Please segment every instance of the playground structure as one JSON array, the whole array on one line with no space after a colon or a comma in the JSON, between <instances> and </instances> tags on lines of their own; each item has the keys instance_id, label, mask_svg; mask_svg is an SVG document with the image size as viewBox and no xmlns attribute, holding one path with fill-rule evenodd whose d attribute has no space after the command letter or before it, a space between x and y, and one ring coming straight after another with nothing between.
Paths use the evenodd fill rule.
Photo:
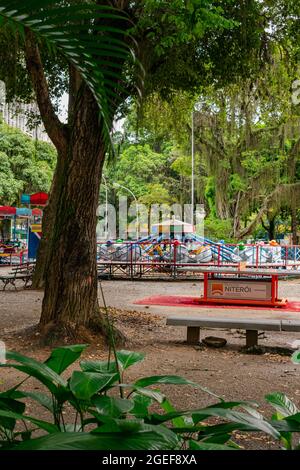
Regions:
<instances>
[{"instance_id":1,"label":"playground structure","mask_svg":"<svg viewBox=\"0 0 300 470\"><path fill-rule=\"evenodd\" d=\"M214 266L219 268L226 267L264 268L265 269L278 268L296 270L300 268L300 246L281 246L273 240L268 244L230 244L212 241L193 232L182 225L182 231L170 229L169 222L169 232L163 230L162 226L153 230L150 236L131 242L121 240L98 243L97 255L98 271L99 277L122 277L134 279L149 277L163 277L180 278L201 275L204 267Z\"/></svg>"},{"instance_id":2,"label":"playground structure","mask_svg":"<svg viewBox=\"0 0 300 470\"><path fill-rule=\"evenodd\" d=\"M35 259L41 233L42 210L39 208L34 208L26 207L18 208L10 206L0 206L0 220L6 222L5 227L2 227L2 232L0 236L0 265L22 264L29 258ZM22 195L21 202L31 205L40 206L44 205L48 197L46 193L38 193L31 195Z\"/></svg>"}]
</instances>

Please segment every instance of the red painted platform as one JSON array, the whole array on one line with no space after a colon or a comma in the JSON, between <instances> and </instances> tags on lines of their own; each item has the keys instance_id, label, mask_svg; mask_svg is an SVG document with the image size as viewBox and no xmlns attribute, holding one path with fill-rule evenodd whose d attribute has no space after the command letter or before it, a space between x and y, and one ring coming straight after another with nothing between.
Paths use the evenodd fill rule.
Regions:
<instances>
[{"instance_id":1,"label":"red painted platform","mask_svg":"<svg viewBox=\"0 0 300 470\"><path fill-rule=\"evenodd\" d=\"M279 311L300 312L300 302L288 301L284 306L278 307L254 306L249 306L233 304L223 304L203 303L199 297L179 296L151 296L135 301L134 304L143 305L173 306L182 307L207 308L230 309L249 310L274 310Z\"/></svg>"}]
</instances>

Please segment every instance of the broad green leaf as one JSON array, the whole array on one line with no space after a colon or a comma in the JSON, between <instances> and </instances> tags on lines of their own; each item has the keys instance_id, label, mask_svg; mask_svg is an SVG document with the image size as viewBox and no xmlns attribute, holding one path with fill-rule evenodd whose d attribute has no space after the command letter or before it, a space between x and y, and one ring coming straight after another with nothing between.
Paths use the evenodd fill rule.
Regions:
<instances>
[{"instance_id":1,"label":"broad green leaf","mask_svg":"<svg viewBox=\"0 0 300 470\"><path fill-rule=\"evenodd\" d=\"M205 439L201 439L201 442L219 444L223 444L228 443L228 442L230 439L230 434L219 434L213 435L213 434L209 436L204 438ZM199 441L200 439L200 434L199 436Z\"/></svg>"},{"instance_id":2,"label":"broad green leaf","mask_svg":"<svg viewBox=\"0 0 300 470\"><path fill-rule=\"evenodd\" d=\"M91 372L110 373L116 373L117 371L116 363L114 362L102 361L81 361L80 364L81 369L86 372Z\"/></svg>"},{"instance_id":3,"label":"broad green leaf","mask_svg":"<svg viewBox=\"0 0 300 470\"><path fill-rule=\"evenodd\" d=\"M161 415L153 414L151 417L154 422L164 422L172 420L180 416L191 416L195 417L194 422L198 422L203 421L209 417L213 416L223 418L231 422L241 425L246 429L250 431L262 431L277 439L281 436L272 424L264 420L256 418L250 415L224 408L212 407L196 410L187 410L189 411L167 413L166 415Z\"/></svg>"},{"instance_id":4,"label":"broad green leaf","mask_svg":"<svg viewBox=\"0 0 300 470\"><path fill-rule=\"evenodd\" d=\"M128 434L126 433L100 433L96 434L84 433L57 433L30 440L14 446L9 447L15 450L110 450L171 450L177 448L178 444L178 439L176 435L165 427L155 426L151 430Z\"/></svg>"},{"instance_id":5,"label":"broad green leaf","mask_svg":"<svg viewBox=\"0 0 300 470\"><path fill-rule=\"evenodd\" d=\"M138 418L144 418L148 417L149 412L148 411L149 406L152 404L152 400L150 397L141 395L134 393L132 396L132 400L134 404L134 406L130 413Z\"/></svg>"},{"instance_id":6,"label":"broad green leaf","mask_svg":"<svg viewBox=\"0 0 300 470\"><path fill-rule=\"evenodd\" d=\"M173 426L179 428L185 428L189 426L193 426L194 424L192 418L187 416L182 417L174 418L172 421ZM166 399L161 405L161 406L166 413L175 412L176 412L176 410L168 399Z\"/></svg>"},{"instance_id":7,"label":"broad green leaf","mask_svg":"<svg viewBox=\"0 0 300 470\"><path fill-rule=\"evenodd\" d=\"M128 368L136 363L141 361L144 360L145 354L130 351L122 350L121 351L117 351L116 355L118 360L119 366L124 370Z\"/></svg>"},{"instance_id":8,"label":"broad green leaf","mask_svg":"<svg viewBox=\"0 0 300 470\"><path fill-rule=\"evenodd\" d=\"M296 420L293 420L293 417L288 417L283 419L277 420L273 420L269 423L282 434L283 433L290 432L294 433L296 432L300 432L300 422Z\"/></svg>"},{"instance_id":9,"label":"broad green leaf","mask_svg":"<svg viewBox=\"0 0 300 470\"><path fill-rule=\"evenodd\" d=\"M16 400L12 398L8 398L1 396L0 399L0 410L5 411L15 412L22 415L25 409L25 404ZM4 415L3 417L3 414L0 418L0 426L1 426L12 431L13 430L15 426L16 420L14 417L8 417Z\"/></svg>"},{"instance_id":10,"label":"broad green leaf","mask_svg":"<svg viewBox=\"0 0 300 470\"><path fill-rule=\"evenodd\" d=\"M181 385L191 385L194 387L199 388L205 392L215 397L221 399L219 397L205 387L203 387L198 384L183 377L170 375L164 375L160 376L151 376L142 378L136 381L134 384L140 387L146 387L154 384L158 384Z\"/></svg>"},{"instance_id":11,"label":"broad green leaf","mask_svg":"<svg viewBox=\"0 0 300 470\"><path fill-rule=\"evenodd\" d=\"M190 440L189 443L189 449L194 450L210 450L214 451L217 450L223 450L221 451L228 450L236 450L235 448L225 445L215 443L197 442L193 440Z\"/></svg>"},{"instance_id":12,"label":"broad green leaf","mask_svg":"<svg viewBox=\"0 0 300 470\"><path fill-rule=\"evenodd\" d=\"M132 433L148 431L156 428L150 425L146 425L142 419L131 418L129 419L112 419L108 421L102 426L93 430L92 433L115 432L128 433Z\"/></svg>"},{"instance_id":13,"label":"broad green leaf","mask_svg":"<svg viewBox=\"0 0 300 470\"><path fill-rule=\"evenodd\" d=\"M78 399L85 400L89 400L92 396L116 382L118 379L118 374L103 374L88 372L74 371L71 377L70 382L70 388L74 395Z\"/></svg>"},{"instance_id":14,"label":"broad green leaf","mask_svg":"<svg viewBox=\"0 0 300 470\"><path fill-rule=\"evenodd\" d=\"M57 426L51 423L41 420L35 418L24 414L21 414L9 411L0 410L0 417L13 418L11 419L19 420L23 420L28 421L36 425L41 429L45 430L49 433L56 433L58 430Z\"/></svg>"},{"instance_id":15,"label":"broad green leaf","mask_svg":"<svg viewBox=\"0 0 300 470\"><path fill-rule=\"evenodd\" d=\"M135 404L130 400L112 397L104 396L96 396L92 398L92 402L96 409L98 413L102 415L109 416L112 418L118 418L132 410Z\"/></svg>"},{"instance_id":16,"label":"broad green leaf","mask_svg":"<svg viewBox=\"0 0 300 470\"><path fill-rule=\"evenodd\" d=\"M57 373L60 374L79 358L83 351L87 348L87 344L82 345L78 345L66 346L57 348L52 351L50 357L44 362L48 367Z\"/></svg>"},{"instance_id":17,"label":"broad green leaf","mask_svg":"<svg viewBox=\"0 0 300 470\"><path fill-rule=\"evenodd\" d=\"M0 367L12 367L25 373L37 379L47 387L52 393L56 394L58 386L65 387L67 386L67 382L59 375L51 369L45 364L39 362L32 358L24 356L18 353L14 352L7 352L6 356L7 360L12 360L16 361L22 365L11 363L0 364Z\"/></svg>"},{"instance_id":18,"label":"broad green leaf","mask_svg":"<svg viewBox=\"0 0 300 470\"><path fill-rule=\"evenodd\" d=\"M49 49L64 56L79 72L96 99L103 122L104 136L108 145L112 148L110 133L116 108L123 98L122 83L125 76L125 71L129 63L139 64L133 51L134 41L130 36L128 32L132 25L130 18L122 11L107 5L98 5L87 2L76 4L66 2L58 7L57 2L49 1L0 0L0 18L7 22L0 21L0 28L2 24L9 25L14 33L18 32L21 37L25 38L25 31L28 27L37 37L45 42ZM123 58L119 58L103 67L97 66L98 51L110 61L113 57L107 49L109 44L112 50L114 45L126 53ZM114 73L121 59L122 64L118 73ZM119 91L113 99L111 93ZM140 65L141 76L145 73ZM107 81L107 77L113 77ZM105 43L106 49L102 48ZM77 26L80 21L80 28Z\"/></svg>"},{"instance_id":19,"label":"broad green leaf","mask_svg":"<svg viewBox=\"0 0 300 470\"><path fill-rule=\"evenodd\" d=\"M283 417L294 415L299 412L299 410L295 404L284 394L279 392L274 392L276 393L269 394L265 396L266 401L272 405Z\"/></svg>"},{"instance_id":20,"label":"broad green leaf","mask_svg":"<svg viewBox=\"0 0 300 470\"><path fill-rule=\"evenodd\" d=\"M148 397L157 402L161 404L162 404L166 397L158 391L149 389L148 388L138 387L134 387L135 392L146 397Z\"/></svg>"},{"instance_id":21,"label":"broad green leaf","mask_svg":"<svg viewBox=\"0 0 300 470\"><path fill-rule=\"evenodd\" d=\"M295 351L292 356L292 358L291 358L293 363L296 364L300 364L300 351L298 350L299 351Z\"/></svg>"},{"instance_id":22,"label":"broad green leaf","mask_svg":"<svg viewBox=\"0 0 300 470\"><path fill-rule=\"evenodd\" d=\"M8 410L16 412L20 414L21 414L24 412L25 408L25 404L16 400L11 398L7 398L2 396L0 396L0 410Z\"/></svg>"},{"instance_id":23,"label":"broad green leaf","mask_svg":"<svg viewBox=\"0 0 300 470\"><path fill-rule=\"evenodd\" d=\"M46 394L39 392L17 391L17 397L20 398L30 398L34 400L45 408L52 413L54 412L53 401L51 397Z\"/></svg>"}]
</instances>

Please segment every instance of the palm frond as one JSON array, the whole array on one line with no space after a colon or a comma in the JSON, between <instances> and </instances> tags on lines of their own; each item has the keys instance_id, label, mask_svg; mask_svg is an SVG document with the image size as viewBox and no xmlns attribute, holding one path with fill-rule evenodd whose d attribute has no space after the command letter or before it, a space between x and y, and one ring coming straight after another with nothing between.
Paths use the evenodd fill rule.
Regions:
<instances>
[{"instance_id":1,"label":"palm frond","mask_svg":"<svg viewBox=\"0 0 300 470\"><path fill-rule=\"evenodd\" d=\"M123 12L108 6L101 6L93 4L69 5L57 0L0 0L0 26L8 25L23 38L26 28L30 29L35 35L43 40L49 48L58 51L77 69L97 100L104 126L104 137L109 140L115 111L127 92L124 84L125 66L129 61L137 63L134 47L134 42L128 32L131 26L130 20Z\"/></svg>"}]
</instances>

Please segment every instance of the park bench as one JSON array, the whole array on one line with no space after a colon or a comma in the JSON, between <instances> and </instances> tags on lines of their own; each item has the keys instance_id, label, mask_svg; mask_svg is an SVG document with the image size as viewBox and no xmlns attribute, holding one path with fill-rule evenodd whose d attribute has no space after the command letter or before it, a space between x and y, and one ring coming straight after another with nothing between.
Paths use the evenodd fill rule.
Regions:
<instances>
[{"instance_id":1,"label":"park bench","mask_svg":"<svg viewBox=\"0 0 300 470\"><path fill-rule=\"evenodd\" d=\"M23 287L25 288L29 287L28 285L32 280L33 275L35 266L35 263L24 263L12 268L10 272L6 274L1 274L0 270L0 281L3 285L3 292L6 288L10 283L17 290L16 282L21 280L24 284Z\"/></svg>"},{"instance_id":2,"label":"park bench","mask_svg":"<svg viewBox=\"0 0 300 470\"><path fill-rule=\"evenodd\" d=\"M185 316L183 317L177 316L167 318L167 325L178 326L187 326L187 344L198 344L200 339L200 328L210 328L241 329L246 330L246 347L258 346L258 332L261 331L295 332L300 331L300 321L290 320L280 320L282 319L272 320L267 319L261 320L251 319L225 318L197 317Z\"/></svg>"}]
</instances>

